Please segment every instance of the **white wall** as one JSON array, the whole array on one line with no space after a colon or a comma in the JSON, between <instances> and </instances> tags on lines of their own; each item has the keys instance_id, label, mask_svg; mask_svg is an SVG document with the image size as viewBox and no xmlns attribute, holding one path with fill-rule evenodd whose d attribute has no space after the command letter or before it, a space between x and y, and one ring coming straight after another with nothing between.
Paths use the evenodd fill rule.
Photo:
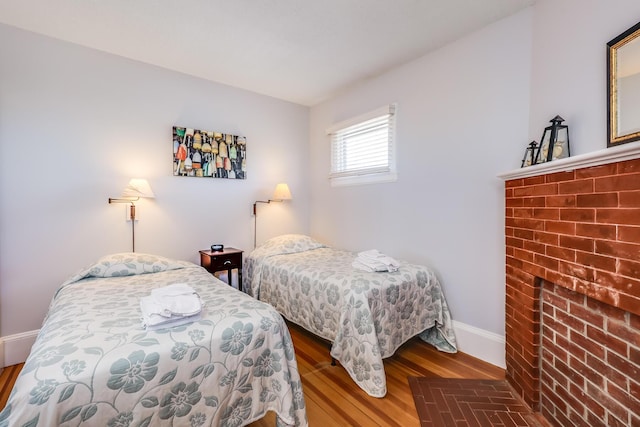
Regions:
<instances>
[{"instance_id":1,"label":"white wall","mask_svg":"<svg viewBox=\"0 0 640 427\"><path fill-rule=\"evenodd\" d=\"M314 236L333 245L353 250L376 248L394 257L433 267L441 280L455 320L500 335L504 335L504 184L495 176L501 172L518 167L528 141L532 11L528 9L415 61L371 80L311 109L311 231ZM391 102L398 102L397 126L398 182L348 187L331 187L327 177L329 169L329 143L325 131L331 124L374 109Z\"/></svg>"},{"instance_id":2,"label":"white wall","mask_svg":"<svg viewBox=\"0 0 640 427\"><path fill-rule=\"evenodd\" d=\"M571 154L576 155L605 149L607 141L607 92L606 43L640 21L640 2L636 0L538 0L534 7L533 48L531 92L530 139L540 140L544 128L556 114L561 115L570 127Z\"/></svg>"},{"instance_id":3,"label":"white wall","mask_svg":"<svg viewBox=\"0 0 640 427\"><path fill-rule=\"evenodd\" d=\"M463 327L465 336L480 337L475 346L487 341L481 335L504 334L504 262L503 183L495 179L496 175L518 167L528 141L540 139L544 128L559 113L570 127L572 156L606 148L606 43L640 20L640 3L636 0L537 0L534 6L415 61L364 83L312 109L311 116L311 231L314 236L336 245L355 250L377 248L397 257L432 266L441 278L455 320ZM395 183L332 189L327 179L329 160L327 153L328 140L323 131L332 124L391 102L398 102L398 129L399 181Z\"/></svg>"},{"instance_id":4,"label":"white wall","mask_svg":"<svg viewBox=\"0 0 640 427\"><path fill-rule=\"evenodd\" d=\"M136 251L153 253L199 263L198 251L218 242L250 251L253 246L252 201L268 199L279 181L288 182L294 197L292 202L259 206L258 242L281 232L308 232L308 108L210 82L0 25L0 206L0 337L39 328L55 289L67 277L106 253L131 251L131 225L125 221L125 205L108 205L107 198L118 196L131 177L147 177L157 198L138 202L140 220L136 227ZM247 180L232 180L172 177L172 128L174 124L247 136Z\"/></svg>"}]
</instances>

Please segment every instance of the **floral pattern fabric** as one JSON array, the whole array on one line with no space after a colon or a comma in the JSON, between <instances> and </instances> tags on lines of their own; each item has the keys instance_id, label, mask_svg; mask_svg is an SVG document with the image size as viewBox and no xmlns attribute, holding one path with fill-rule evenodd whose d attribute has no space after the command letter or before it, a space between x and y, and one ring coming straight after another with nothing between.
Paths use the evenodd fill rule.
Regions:
<instances>
[{"instance_id":1,"label":"floral pattern fabric","mask_svg":"<svg viewBox=\"0 0 640 427\"><path fill-rule=\"evenodd\" d=\"M372 273L354 269L351 265L357 254L320 245L295 245L295 235L279 240L287 244L282 246L270 241L254 250L245 260L243 272L248 292L275 307L284 317L332 343L331 356L340 362L359 386L371 396L382 397L386 394L386 379L382 360L393 355L402 344L417 335L443 352L456 352L456 342L449 310L439 282L433 271L425 267L402 262L397 272Z\"/></svg>"},{"instance_id":2,"label":"floral pattern fabric","mask_svg":"<svg viewBox=\"0 0 640 427\"><path fill-rule=\"evenodd\" d=\"M307 426L305 403L291 337L282 317L269 305L256 300L218 280L202 268L191 263L145 259L129 253L121 260L130 267L110 269L119 273L103 277L108 269L102 261L75 276L58 290L34 345L5 408L0 414L0 426L89 426L98 425L114 427L171 426L243 426L263 417L270 410L276 412L278 425ZM185 281L199 294L204 303L201 319L190 324L154 331L142 330L139 300L154 288ZM135 270L135 275L123 274Z\"/></svg>"}]
</instances>

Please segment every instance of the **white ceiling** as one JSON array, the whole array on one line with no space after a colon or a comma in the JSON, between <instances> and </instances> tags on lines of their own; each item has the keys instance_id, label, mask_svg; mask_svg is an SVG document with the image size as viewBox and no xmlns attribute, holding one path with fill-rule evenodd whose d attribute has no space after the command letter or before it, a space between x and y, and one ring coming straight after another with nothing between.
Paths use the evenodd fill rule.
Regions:
<instances>
[{"instance_id":1,"label":"white ceiling","mask_svg":"<svg viewBox=\"0 0 640 427\"><path fill-rule=\"evenodd\" d=\"M0 22L63 40L210 80L305 105L313 105L349 86L419 57L439 47L531 5L536 0L179 0L0 0Z\"/></svg>"}]
</instances>

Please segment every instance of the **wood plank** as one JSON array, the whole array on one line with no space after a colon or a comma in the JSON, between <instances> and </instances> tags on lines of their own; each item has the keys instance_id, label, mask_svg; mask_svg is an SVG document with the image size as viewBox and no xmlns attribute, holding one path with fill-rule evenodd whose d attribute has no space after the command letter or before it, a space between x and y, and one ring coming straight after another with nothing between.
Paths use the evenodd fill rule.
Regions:
<instances>
[{"instance_id":1,"label":"wood plank","mask_svg":"<svg viewBox=\"0 0 640 427\"><path fill-rule=\"evenodd\" d=\"M12 365L14 366L5 367L0 374L0 408L4 408L8 399L14 383L19 374L22 369L24 364Z\"/></svg>"}]
</instances>

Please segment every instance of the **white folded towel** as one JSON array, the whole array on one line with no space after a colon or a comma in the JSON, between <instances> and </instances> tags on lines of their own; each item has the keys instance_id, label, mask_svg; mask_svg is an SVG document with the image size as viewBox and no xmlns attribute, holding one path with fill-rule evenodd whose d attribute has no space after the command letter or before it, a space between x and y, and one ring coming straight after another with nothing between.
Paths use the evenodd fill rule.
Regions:
<instances>
[{"instance_id":1,"label":"white folded towel","mask_svg":"<svg viewBox=\"0 0 640 427\"><path fill-rule=\"evenodd\" d=\"M142 324L144 329L153 330L177 326L192 322L200 319L200 315L202 308L202 303L199 297L191 287L183 283L179 283L152 290L151 294L140 299L140 305L142 316Z\"/></svg>"},{"instance_id":2,"label":"white folded towel","mask_svg":"<svg viewBox=\"0 0 640 427\"><path fill-rule=\"evenodd\" d=\"M197 294L189 285L182 283L178 283L151 290L151 296L161 311L151 311L168 317L173 315L188 316L196 314L200 311L202 307L200 298Z\"/></svg>"},{"instance_id":3,"label":"white folded towel","mask_svg":"<svg viewBox=\"0 0 640 427\"><path fill-rule=\"evenodd\" d=\"M357 269L370 272L392 272L397 271L400 265L399 262L392 258L379 252L376 249L360 252L351 265Z\"/></svg>"},{"instance_id":4,"label":"white folded towel","mask_svg":"<svg viewBox=\"0 0 640 427\"><path fill-rule=\"evenodd\" d=\"M188 324L201 319L201 312L191 316L178 316L166 317L155 314L149 314L147 315L143 314L142 319L142 325L145 330L156 330L169 328L178 326Z\"/></svg>"},{"instance_id":5,"label":"white folded towel","mask_svg":"<svg viewBox=\"0 0 640 427\"><path fill-rule=\"evenodd\" d=\"M385 272L389 271L387 266L381 264L379 265L370 266L365 264L356 258L352 263L352 267L356 268L356 269L368 272Z\"/></svg>"}]
</instances>

